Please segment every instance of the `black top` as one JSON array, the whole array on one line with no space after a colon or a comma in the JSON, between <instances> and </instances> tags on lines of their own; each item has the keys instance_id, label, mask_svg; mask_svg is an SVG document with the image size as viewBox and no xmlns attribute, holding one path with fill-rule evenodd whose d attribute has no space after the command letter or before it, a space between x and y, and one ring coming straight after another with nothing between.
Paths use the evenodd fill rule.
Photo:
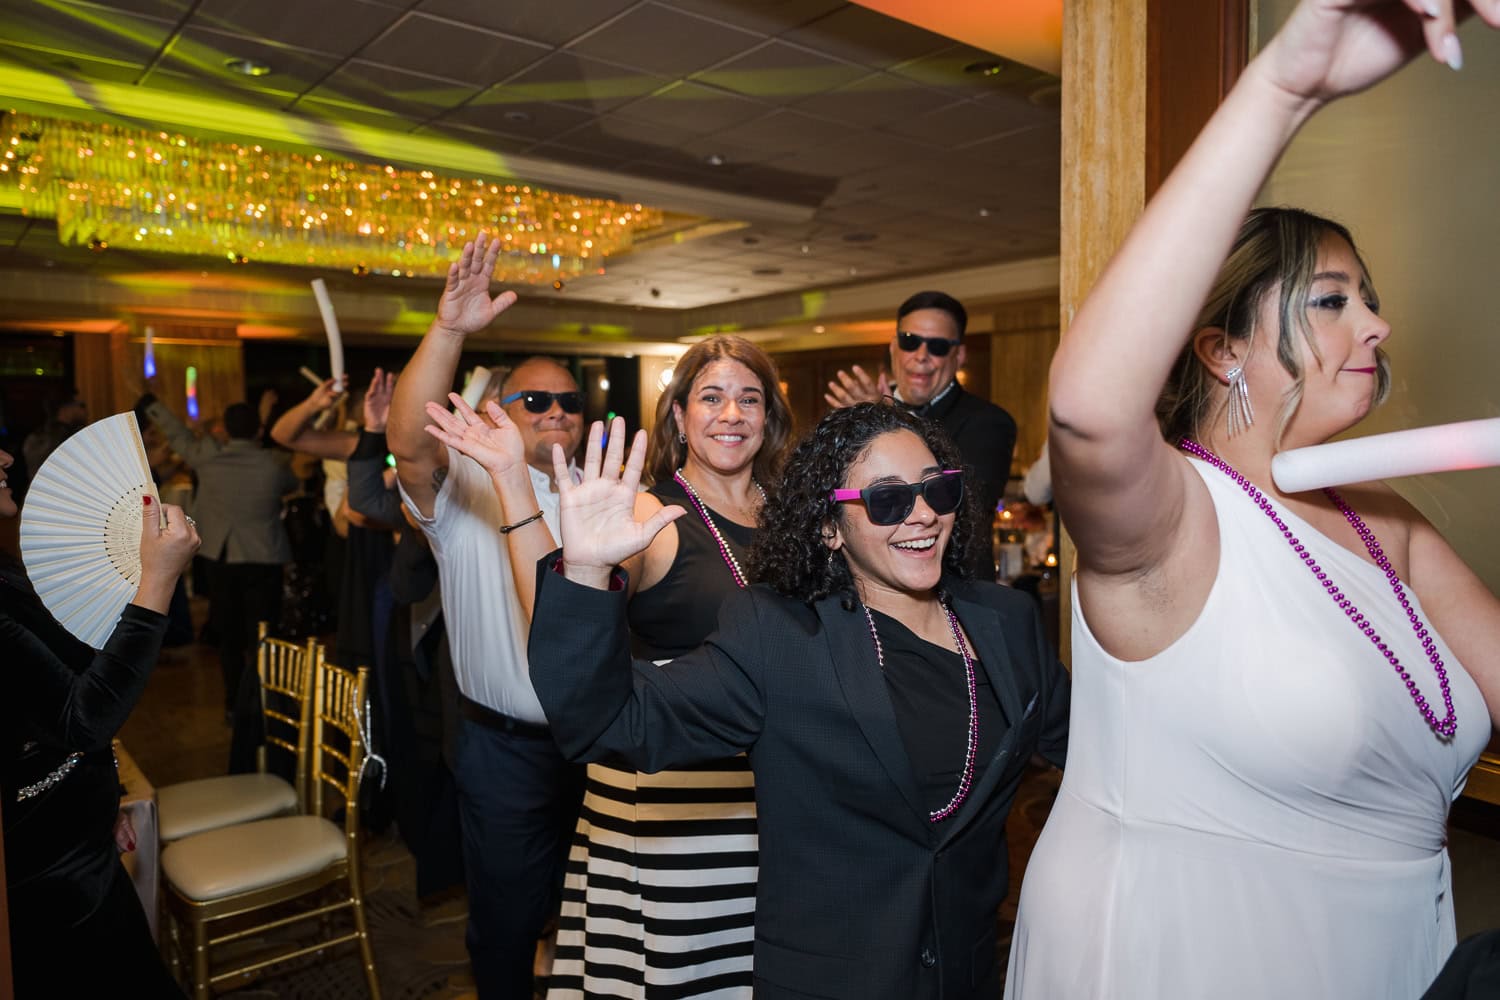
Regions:
<instances>
[{"instance_id":1,"label":"black top","mask_svg":"<svg viewBox=\"0 0 1500 1000\"><path fill-rule=\"evenodd\" d=\"M678 532L677 554L666 575L649 589L638 590L629 604L628 613L635 658L658 660L673 658L698 647L717 627L719 608L739 589L717 543L680 484L671 478L649 489L665 505L681 505L688 512L674 522ZM738 524L709 510L710 515L744 572L756 529Z\"/></svg>"},{"instance_id":2,"label":"black top","mask_svg":"<svg viewBox=\"0 0 1500 1000\"><path fill-rule=\"evenodd\" d=\"M971 474L965 478L965 487L975 499L980 519L976 532L971 568L977 579L993 582L995 578L995 563L991 528L997 505L1008 481L1017 432L1015 420L1003 408L969 393L955 383L947 394L925 406L911 408L913 412L939 422L946 430Z\"/></svg>"},{"instance_id":3,"label":"black top","mask_svg":"<svg viewBox=\"0 0 1500 1000\"><path fill-rule=\"evenodd\" d=\"M871 609L882 646L885 679L901 736L929 814L942 809L952 800L959 786L967 749L969 701L966 674L962 657L956 651L932 644L913 633L899 621ZM972 782L977 786L1007 724L990 680L976 658L974 663L978 716L978 743Z\"/></svg>"},{"instance_id":4,"label":"black top","mask_svg":"<svg viewBox=\"0 0 1500 1000\"><path fill-rule=\"evenodd\" d=\"M65 928L93 912L101 902L119 863L112 832L120 797L111 741L143 692L167 626L165 615L128 604L103 649L97 652L72 636L46 611L17 567L0 567L0 644L4 695L0 699L0 792L3 796L5 865L12 920L43 921ZM18 801L18 790L42 781L74 752L84 754L70 772L50 788Z\"/></svg>"}]
</instances>

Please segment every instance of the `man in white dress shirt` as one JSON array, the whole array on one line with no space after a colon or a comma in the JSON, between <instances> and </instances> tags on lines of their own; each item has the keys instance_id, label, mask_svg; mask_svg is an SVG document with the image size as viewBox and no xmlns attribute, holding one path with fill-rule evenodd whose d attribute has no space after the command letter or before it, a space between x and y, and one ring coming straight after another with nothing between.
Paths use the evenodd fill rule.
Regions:
<instances>
[{"instance_id":1,"label":"man in white dress shirt","mask_svg":"<svg viewBox=\"0 0 1500 1000\"><path fill-rule=\"evenodd\" d=\"M527 1000L533 995L532 969L536 943L558 903L567 850L582 799L583 768L566 762L557 750L529 679L526 646L528 616L520 606L503 533L535 522L530 511L507 523L496 488L506 489L473 460L448 449L425 432L427 401L446 405L467 335L481 331L516 300L514 294L488 295L495 252L481 238L452 269L433 324L396 384L387 431L402 495L430 541L437 563L455 673L461 695L461 718L450 764L458 787L469 914L466 941L480 998ZM553 444L572 456L582 437L582 401L571 373L553 360L535 357L518 365L500 387L502 404L520 432L524 453L511 474L519 495L534 494L540 518L556 537L559 499L551 477Z\"/></svg>"}]
</instances>

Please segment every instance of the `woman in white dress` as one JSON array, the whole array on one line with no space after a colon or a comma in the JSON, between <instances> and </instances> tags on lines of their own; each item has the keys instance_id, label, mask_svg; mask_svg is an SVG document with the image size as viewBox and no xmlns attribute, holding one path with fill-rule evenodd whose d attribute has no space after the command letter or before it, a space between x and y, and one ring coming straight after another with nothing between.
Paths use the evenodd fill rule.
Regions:
<instances>
[{"instance_id":1,"label":"woman in white dress","mask_svg":"<svg viewBox=\"0 0 1500 1000\"><path fill-rule=\"evenodd\" d=\"M1277 451L1319 443L1357 424L1390 384L1381 344L1389 335L1365 265L1344 228L1296 209L1246 210L1296 129L1327 102L1377 83L1425 48L1452 67L1461 64L1451 0L1306 0L1254 61L1140 220L1067 331L1052 366L1050 452L1057 506L1078 547L1073 626L1073 739L1060 794L1025 875L1005 995L1018 998L1229 998L1410 1000L1425 990L1455 943L1444 820L1500 709L1500 604L1420 513L1381 483L1287 495L1276 490L1269 469ZM1500 27L1500 2L1474 3L1485 22Z\"/></svg>"}]
</instances>

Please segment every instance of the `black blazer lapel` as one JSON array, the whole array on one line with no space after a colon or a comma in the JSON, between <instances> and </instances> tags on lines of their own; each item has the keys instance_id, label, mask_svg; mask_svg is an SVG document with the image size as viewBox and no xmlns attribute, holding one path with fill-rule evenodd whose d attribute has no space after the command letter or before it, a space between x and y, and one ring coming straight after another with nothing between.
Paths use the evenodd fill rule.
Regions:
<instances>
[{"instance_id":1,"label":"black blazer lapel","mask_svg":"<svg viewBox=\"0 0 1500 1000\"><path fill-rule=\"evenodd\" d=\"M829 655L850 710L872 749L923 829L931 827L923 807L920 791L898 727L886 684L878 663L865 617L858 611L845 611L838 597L832 596L817 603L816 610L824 626Z\"/></svg>"},{"instance_id":2,"label":"black blazer lapel","mask_svg":"<svg viewBox=\"0 0 1500 1000\"><path fill-rule=\"evenodd\" d=\"M1021 723L1028 705L1022 702L1020 689L998 612L986 604L955 595L952 599L952 607L973 647L973 651L990 681L1008 726L1007 733L999 742L994 756L984 764L984 772L957 813L938 826L940 843L945 844L967 825L980 810L978 804L986 801L1000 779L1009 755L1014 753L1014 735Z\"/></svg>"}]
</instances>

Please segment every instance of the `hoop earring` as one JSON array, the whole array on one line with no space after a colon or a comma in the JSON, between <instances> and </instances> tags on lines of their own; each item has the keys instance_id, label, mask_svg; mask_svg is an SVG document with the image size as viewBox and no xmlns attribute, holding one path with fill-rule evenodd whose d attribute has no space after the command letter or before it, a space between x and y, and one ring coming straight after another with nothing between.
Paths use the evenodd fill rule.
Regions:
<instances>
[{"instance_id":1,"label":"hoop earring","mask_svg":"<svg viewBox=\"0 0 1500 1000\"><path fill-rule=\"evenodd\" d=\"M1247 381L1243 365L1239 365L1225 372L1228 388L1228 396L1226 417L1227 433L1231 437L1247 431L1254 421L1254 417L1249 395Z\"/></svg>"}]
</instances>

